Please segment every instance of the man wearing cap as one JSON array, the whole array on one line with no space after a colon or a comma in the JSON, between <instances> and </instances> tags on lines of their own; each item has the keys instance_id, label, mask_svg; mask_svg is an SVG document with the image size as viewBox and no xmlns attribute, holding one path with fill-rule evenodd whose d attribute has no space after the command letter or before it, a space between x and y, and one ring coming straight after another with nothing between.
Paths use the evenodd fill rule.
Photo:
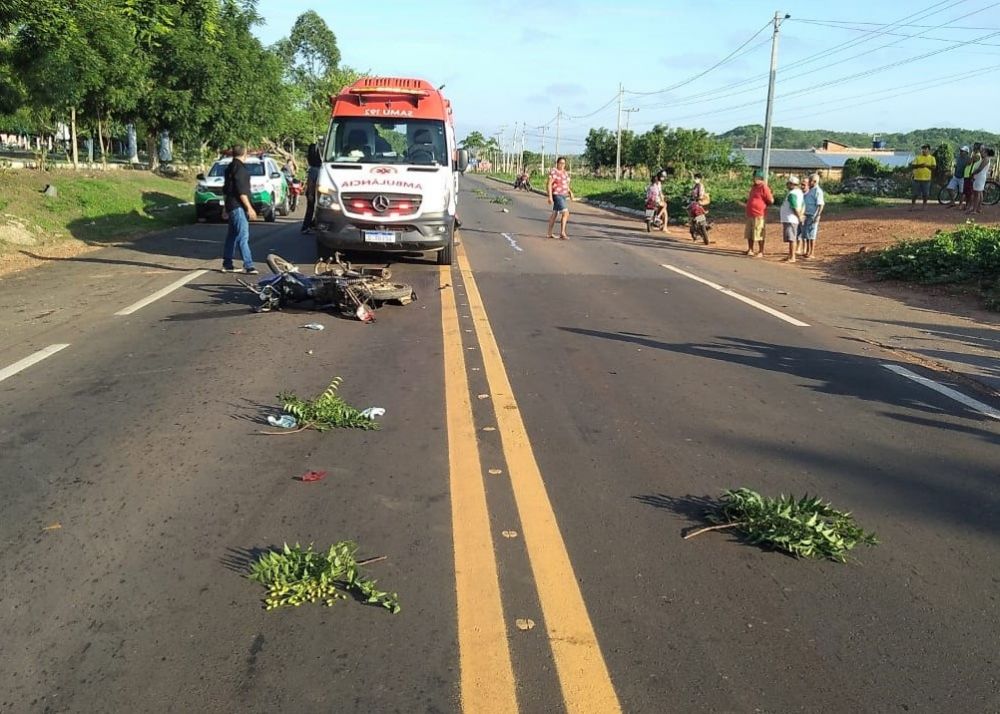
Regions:
<instances>
[{"instance_id":1,"label":"man wearing cap","mask_svg":"<svg viewBox=\"0 0 1000 714\"><path fill-rule=\"evenodd\" d=\"M787 186L788 192L780 208L780 220L782 224L782 231L783 241L788 244L788 255L782 260L788 262L796 262L796 249L799 236L799 228L802 222L804 214L804 199L802 191L799 187L800 183L798 177L794 175L790 175L787 180Z\"/></svg>"},{"instance_id":2,"label":"man wearing cap","mask_svg":"<svg viewBox=\"0 0 1000 714\"><path fill-rule=\"evenodd\" d=\"M746 216L745 237L748 247L747 256L764 256L765 225L766 208L774 203L774 198L761 170L754 171L753 182L746 204Z\"/></svg>"},{"instance_id":3,"label":"man wearing cap","mask_svg":"<svg viewBox=\"0 0 1000 714\"><path fill-rule=\"evenodd\" d=\"M968 146L961 146L959 154L955 160L955 166L953 175L948 184L948 188L951 192L951 199L946 208L954 208L957 204L960 208L964 200L964 171L969 162L970 156L970 150Z\"/></svg>"},{"instance_id":4,"label":"man wearing cap","mask_svg":"<svg viewBox=\"0 0 1000 714\"><path fill-rule=\"evenodd\" d=\"M936 167L936 158L930 153L930 145L926 144L921 147L921 152L910 165L913 170L913 189L911 203L911 211L915 206L916 201L919 196L925 208L930 194L930 188L933 171Z\"/></svg>"}]
</instances>

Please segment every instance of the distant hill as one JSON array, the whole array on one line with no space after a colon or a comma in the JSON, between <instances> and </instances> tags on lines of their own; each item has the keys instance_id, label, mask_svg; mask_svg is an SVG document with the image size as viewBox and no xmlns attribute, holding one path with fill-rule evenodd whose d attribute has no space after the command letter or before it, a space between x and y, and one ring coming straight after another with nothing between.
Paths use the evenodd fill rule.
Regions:
<instances>
[{"instance_id":1,"label":"distant hill","mask_svg":"<svg viewBox=\"0 0 1000 714\"><path fill-rule=\"evenodd\" d=\"M879 137L886 142L886 148L917 150L924 142L934 147L945 142L955 147L979 141L994 146L1000 146L1000 135L980 130L973 130L949 128L931 128L905 133L879 133ZM853 147L866 148L871 146L873 133L848 132L829 130L802 130L783 127L774 127L772 133L772 144L773 148L806 149L821 146L824 139L830 139ZM760 146L763 140L763 127L759 125L748 125L738 127L717 136L737 147L749 147Z\"/></svg>"}]
</instances>

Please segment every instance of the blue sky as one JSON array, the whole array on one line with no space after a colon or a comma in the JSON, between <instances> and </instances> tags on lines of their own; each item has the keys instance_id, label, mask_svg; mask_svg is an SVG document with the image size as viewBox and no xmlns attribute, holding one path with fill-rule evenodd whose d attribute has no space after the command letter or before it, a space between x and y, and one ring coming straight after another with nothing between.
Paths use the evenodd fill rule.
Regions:
<instances>
[{"instance_id":1,"label":"blue sky","mask_svg":"<svg viewBox=\"0 0 1000 714\"><path fill-rule=\"evenodd\" d=\"M763 123L774 2L705 0L664 2L569 0L549 4L535 0L439 0L320 4L299 0L259 0L258 10L266 22L256 32L266 44L287 35L297 16L310 8L320 13L337 36L343 64L378 74L421 77L442 85L453 104L460 138L475 129L492 136L503 127L508 140L516 125L527 124L525 147L538 151L542 125L546 125L546 151L553 152L557 108L567 115L559 127L562 153L580 152L589 127L616 125L618 85L624 84L629 127L643 132L656 123L723 131L742 124ZM774 124L807 129L835 129L869 132L907 131L936 125L995 130L1000 102L995 79L1000 68L1000 4L986 0L917 0L908 3L843 0L835 4L807 3L782 9L793 16L781 25ZM734 58L701 77L693 78L742 46Z\"/></svg>"}]
</instances>

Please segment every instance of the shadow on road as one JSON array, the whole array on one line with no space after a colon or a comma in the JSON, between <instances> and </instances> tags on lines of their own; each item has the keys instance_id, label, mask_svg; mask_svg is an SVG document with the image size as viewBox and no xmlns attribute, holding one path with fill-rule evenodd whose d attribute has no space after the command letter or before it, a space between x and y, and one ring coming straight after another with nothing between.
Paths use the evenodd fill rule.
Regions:
<instances>
[{"instance_id":1,"label":"shadow on road","mask_svg":"<svg viewBox=\"0 0 1000 714\"><path fill-rule=\"evenodd\" d=\"M892 361L846 354L821 349L774 344L745 338L721 337L714 343L667 343L622 332L610 332L571 327L559 327L564 331L581 335L636 344L650 348L735 364L798 377L815 384L803 385L819 393L852 397L866 401L892 404L914 410L943 415L951 412L933 406L922 399L903 395L914 390L890 388L891 382L885 382L883 365ZM955 403L955 411L965 418L983 422L991 421L986 416ZM942 422L936 425L947 429L949 424Z\"/></svg>"}]
</instances>

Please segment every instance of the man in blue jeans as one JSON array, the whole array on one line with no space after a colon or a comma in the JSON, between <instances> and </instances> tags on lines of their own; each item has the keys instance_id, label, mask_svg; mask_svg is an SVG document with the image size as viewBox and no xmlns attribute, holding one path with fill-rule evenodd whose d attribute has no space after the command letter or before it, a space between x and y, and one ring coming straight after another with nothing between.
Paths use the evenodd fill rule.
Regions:
<instances>
[{"instance_id":1,"label":"man in blue jeans","mask_svg":"<svg viewBox=\"0 0 1000 714\"><path fill-rule=\"evenodd\" d=\"M250 177L243 161L247 153L244 145L236 144L232 148L233 159L225 173L223 192L224 196L224 218L228 218L228 231L224 247L222 272L237 272L233 265L234 251L238 241L244 265L243 273L254 275L258 273L254 266L249 244L249 220L257 220L257 215L250 200Z\"/></svg>"}]
</instances>

